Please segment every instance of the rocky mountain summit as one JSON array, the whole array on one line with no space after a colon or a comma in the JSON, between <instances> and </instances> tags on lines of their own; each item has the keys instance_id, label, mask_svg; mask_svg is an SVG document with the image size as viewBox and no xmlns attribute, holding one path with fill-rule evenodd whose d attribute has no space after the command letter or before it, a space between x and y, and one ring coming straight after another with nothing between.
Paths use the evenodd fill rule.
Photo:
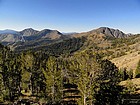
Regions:
<instances>
[{"instance_id":1,"label":"rocky mountain summit","mask_svg":"<svg viewBox=\"0 0 140 105\"><path fill-rule=\"evenodd\" d=\"M35 30L31 28L26 28L28 29L24 29L23 31L20 31L20 34L24 36L31 36L36 34L40 31Z\"/></svg>"},{"instance_id":2,"label":"rocky mountain summit","mask_svg":"<svg viewBox=\"0 0 140 105\"><path fill-rule=\"evenodd\" d=\"M128 35L117 29L114 29L106 27L100 27L100 28L93 30L93 32L97 33L101 34L99 33L105 34L105 35L114 37L119 38L127 37Z\"/></svg>"},{"instance_id":3,"label":"rocky mountain summit","mask_svg":"<svg viewBox=\"0 0 140 105\"><path fill-rule=\"evenodd\" d=\"M111 37L120 38L124 38L129 36L132 34L126 34L123 32L117 29L110 28L106 27L102 27L86 32L73 34L72 37L77 37L86 36L86 37L90 35L99 35L97 36L102 35Z\"/></svg>"}]
</instances>

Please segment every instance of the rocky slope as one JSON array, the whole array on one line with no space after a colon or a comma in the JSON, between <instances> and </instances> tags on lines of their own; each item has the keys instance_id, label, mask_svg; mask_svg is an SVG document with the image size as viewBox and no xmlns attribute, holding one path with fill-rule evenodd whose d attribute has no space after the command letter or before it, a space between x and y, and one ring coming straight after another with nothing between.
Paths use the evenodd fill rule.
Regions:
<instances>
[{"instance_id":1,"label":"rocky slope","mask_svg":"<svg viewBox=\"0 0 140 105\"><path fill-rule=\"evenodd\" d=\"M106 27L101 27L97 29L90 32L94 32L100 34L101 33L107 35L105 36L110 36L114 37L119 38L127 37L127 35L121 31L117 29L114 29Z\"/></svg>"},{"instance_id":2,"label":"rocky slope","mask_svg":"<svg viewBox=\"0 0 140 105\"><path fill-rule=\"evenodd\" d=\"M103 34L103 35L111 37L120 38L128 37L129 35L130 34L126 34L121 31L117 29L110 28L106 27L102 27L95 29L88 32L85 32L77 34L73 34L72 37L76 37L87 36L90 34L94 34L92 35L97 34L100 35L98 34Z\"/></svg>"}]
</instances>

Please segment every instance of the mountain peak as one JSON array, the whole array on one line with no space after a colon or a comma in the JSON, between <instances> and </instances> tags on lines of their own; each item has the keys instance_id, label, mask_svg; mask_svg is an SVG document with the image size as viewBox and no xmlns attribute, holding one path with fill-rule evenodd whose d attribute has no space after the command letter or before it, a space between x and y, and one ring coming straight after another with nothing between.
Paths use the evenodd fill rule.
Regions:
<instances>
[{"instance_id":1,"label":"mountain peak","mask_svg":"<svg viewBox=\"0 0 140 105\"><path fill-rule=\"evenodd\" d=\"M72 37L78 37L85 36L94 35L98 35L98 36L102 34L102 35L111 37L120 38L124 38L129 36L129 35L124 33L121 31L120 30L107 27L99 27L99 28L91 30L92 31L86 32L85 32L77 34L72 35Z\"/></svg>"},{"instance_id":2,"label":"mountain peak","mask_svg":"<svg viewBox=\"0 0 140 105\"><path fill-rule=\"evenodd\" d=\"M105 36L110 36L118 38L127 37L127 35L121 31L120 30L107 27L101 27L92 31L95 32L99 34L101 33L107 35Z\"/></svg>"},{"instance_id":3,"label":"mountain peak","mask_svg":"<svg viewBox=\"0 0 140 105\"><path fill-rule=\"evenodd\" d=\"M60 32L56 30L45 29L43 30L38 33L40 37L41 36L42 38L46 38L55 39L60 38L62 36L62 32L61 34Z\"/></svg>"},{"instance_id":4,"label":"mountain peak","mask_svg":"<svg viewBox=\"0 0 140 105\"><path fill-rule=\"evenodd\" d=\"M22 30L20 33L24 36L30 36L34 35L38 33L38 31L33 29L34 28L29 28Z\"/></svg>"}]
</instances>

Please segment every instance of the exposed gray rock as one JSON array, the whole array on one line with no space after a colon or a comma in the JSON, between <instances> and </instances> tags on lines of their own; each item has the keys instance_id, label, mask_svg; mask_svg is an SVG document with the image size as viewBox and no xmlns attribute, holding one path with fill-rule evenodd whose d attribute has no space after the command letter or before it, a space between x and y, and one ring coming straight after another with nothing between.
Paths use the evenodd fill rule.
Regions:
<instances>
[{"instance_id":1,"label":"exposed gray rock","mask_svg":"<svg viewBox=\"0 0 140 105\"><path fill-rule=\"evenodd\" d=\"M35 30L31 28L27 28L29 29L24 29L24 30L20 32L23 36L30 36L35 35L40 31Z\"/></svg>"},{"instance_id":2,"label":"exposed gray rock","mask_svg":"<svg viewBox=\"0 0 140 105\"><path fill-rule=\"evenodd\" d=\"M114 37L119 38L127 37L129 35L127 35L121 31L117 29L114 29L106 27L101 27L95 30L93 30L93 32L105 34L105 35Z\"/></svg>"}]
</instances>

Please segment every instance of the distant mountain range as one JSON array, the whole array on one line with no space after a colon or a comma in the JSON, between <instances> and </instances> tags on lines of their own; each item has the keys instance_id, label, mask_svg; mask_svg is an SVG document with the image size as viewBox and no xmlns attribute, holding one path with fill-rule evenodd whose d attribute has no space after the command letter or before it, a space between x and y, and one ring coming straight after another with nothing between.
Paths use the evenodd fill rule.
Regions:
<instances>
[{"instance_id":1,"label":"distant mountain range","mask_svg":"<svg viewBox=\"0 0 140 105\"><path fill-rule=\"evenodd\" d=\"M46 46L50 44L57 43L55 42L60 42L70 38L75 38L85 36L85 37L89 36L93 36L97 35L99 37L101 35L105 36L103 37L107 37L122 38L127 37L131 34L126 34L121 31L117 29L114 29L106 27L100 27L100 28L92 30L88 32L78 33L73 32L71 33L62 33L56 30L45 29L40 31L32 29L33 28L28 28L21 31L7 30L1 30L0 33L0 43L4 44L5 45L10 45L12 49L16 49L15 48L20 46L20 47L24 46L22 47L30 46L30 48L40 46Z\"/></svg>"},{"instance_id":2,"label":"distant mountain range","mask_svg":"<svg viewBox=\"0 0 140 105\"><path fill-rule=\"evenodd\" d=\"M21 31L7 30L1 30L0 33L0 42L7 45L7 44L11 44L17 42L25 42L39 40L45 39L52 40L59 39L64 37L64 35L56 30L53 30L45 29L41 31L38 31L31 28L27 28L29 29L25 29Z\"/></svg>"},{"instance_id":3,"label":"distant mountain range","mask_svg":"<svg viewBox=\"0 0 140 105\"><path fill-rule=\"evenodd\" d=\"M60 33L59 31L55 30L43 29L45 30L39 31L35 30L31 28L28 28L21 31L7 30L0 30L0 42L5 42L9 43L13 42L33 40L41 38L45 38L54 39L60 38L60 37L65 35L80 36L83 34L93 33L97 33L100 34L100 33L110 36L120 38L125 37L129 36L128 35L117 29L114 29L106 27L101 27L97 29L95 29L93 30L88 32L82 33L70 32L72 33Z\"/></svg>"}]
</instances>

